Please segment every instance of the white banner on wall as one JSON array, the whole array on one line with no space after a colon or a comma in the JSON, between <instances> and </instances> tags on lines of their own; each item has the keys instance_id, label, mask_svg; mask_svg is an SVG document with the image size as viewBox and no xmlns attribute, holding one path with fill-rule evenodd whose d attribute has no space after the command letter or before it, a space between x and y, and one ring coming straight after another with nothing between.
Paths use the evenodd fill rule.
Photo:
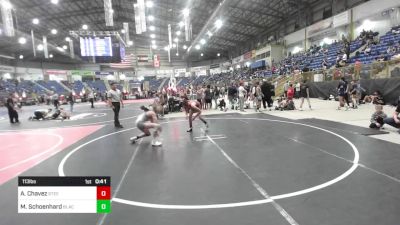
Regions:
<instances>
[{"instance_id":1,"label":"white banner on wall","mask_svg":"<svg viewBox=\"0 0 400 225\"><path fill-rule=\"evenodd\" d=\"M8 66L0 65L0 72L14 73L15 72L15 68L14 67Z\"/></svg>"},{"instance_id":2,"label":"white banner on wall","mask_svg":"<svg viewBox=\"0 0 400 225\"><path fill-rule=\"evenodd\" d=\"M341 26L349 24L350 20L350 15L349 11L345 11L345 12L339 14L333 17L333 25L335 28Z\"/></svg>"},{"instance_id":3,"label":"white banner on wall","mask_svg":"<svg viewBox=\"0 0 400 225\"><path fill-rule=\"evenodd\" d=\"M232 59L232 64L237 64L243 61L243 55L239 56L235 58Z\"/></svg>"}]
</instances>

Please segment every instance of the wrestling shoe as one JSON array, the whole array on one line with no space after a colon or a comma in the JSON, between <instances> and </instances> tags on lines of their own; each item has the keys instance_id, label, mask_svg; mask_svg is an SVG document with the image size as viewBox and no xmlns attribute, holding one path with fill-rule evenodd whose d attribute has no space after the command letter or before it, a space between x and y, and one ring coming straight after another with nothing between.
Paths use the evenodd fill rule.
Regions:
<instances>
[{"instance_id":1,"label":"wrestling shoe","mask_svg":"<svg viewBox=\"0 0 400 225\"><path fill-rule=\"evenodd\" d=\"M135 142L139 139L136 135L135 137L132 137L131 136L130 141L132 144L137 143Z\"/></svg>"},{"instance_id":2,"label":"wrestling shoe","mask_svg":"<svg viewBox=\"0 0 400 225\"><path fill-rule=\"evenodd\" d=\"M188 132L192 132L194 130L191 128L186 131Z\"/></svg>"},{"instance_id":3,"label":"wrestling shoe","mask_svg":"<svg viewBox=\"0 0 400 225\"><path fill-rule=\"evenodd\" d=\"M162 142L161 141L153 140L151 144L153 145L151 146L155 146L155 147L163 145L162 144Z\"/></svg>"}]
</instances>

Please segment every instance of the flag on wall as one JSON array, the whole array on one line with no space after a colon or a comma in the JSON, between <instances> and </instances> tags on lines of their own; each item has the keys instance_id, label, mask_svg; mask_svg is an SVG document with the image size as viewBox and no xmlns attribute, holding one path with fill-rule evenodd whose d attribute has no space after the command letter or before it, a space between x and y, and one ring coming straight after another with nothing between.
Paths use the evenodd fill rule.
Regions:
<instances>
[{"instance_id":1,"label":"flag on wall","mask_svg":"<svg viewBox=\"0 0 400 225\"><path fill-rule=\"evenodd\" d=\"M122 59L120 63L110 63L110 67L114 68L125 69L133 68L133 63L134 55L132 54L128 54L130 55L126 55L124 59Z\"/></svg>"},{"instance_id":2,"label":"flag on wall","mask_svg":"<svg viewBox=\"0 0 400 225\"><path fill-rule=\"evenodd\" d=\"M128 22L124 22L123 24L123 28L125 32L125 42L128 44L130 40L129 29L129 24Z\"/></svg>"},{"instance_id":3,"label":"flag on wall","mask_svg":"<svg viewBox=\"0 0 400 225\"><path fill-rule=\"evenodd\" d=\"M15 36L15 32L13 20L12 11L12 6L9 0L2 0L0 5L1 9L2 20L3 24L3 31L6 37L7 36L11 37Z\"/></svg>"},{"instance_id":4,"label":"flag on wall","mask_svg":"<svg viewBox=\"0 0 400 225\"><path fill-rule=\"evenodd\" d=\"M43 36L43 45L44 55L46 59L49 58L48 49L47 37L45 36Z\"/></svg>"},{"instance_id":5,"label":"flag on wall","mask_svg":"<svg viewBox=\"0 0 400 225\"><path fill-rule=\"evenodd\" d=\"M105 16L105 20L106 26L112 26L114 25L113 16L114 12L112 8L112 0L104 0L104 6Z\"/></svg>"}]
</instances>

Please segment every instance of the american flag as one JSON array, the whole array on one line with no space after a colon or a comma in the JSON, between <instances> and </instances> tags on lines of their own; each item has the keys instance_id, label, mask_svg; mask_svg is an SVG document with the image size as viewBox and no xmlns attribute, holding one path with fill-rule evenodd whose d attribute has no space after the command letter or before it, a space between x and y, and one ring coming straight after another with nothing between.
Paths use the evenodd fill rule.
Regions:
<instances>
[{"instance_id":1,"label":"american flag","mask_svg":"<svg viewBox=\"0 0 400 225\"><path fill-rule=\"evenodd\" d=\"M110 67L113 68L118 68L122 69L133 68L133 63L134 55L132 54L128 54L130 55L126 55L124 59L122 59L120 63L110 63Z\"/></svg>"}]
</instances>

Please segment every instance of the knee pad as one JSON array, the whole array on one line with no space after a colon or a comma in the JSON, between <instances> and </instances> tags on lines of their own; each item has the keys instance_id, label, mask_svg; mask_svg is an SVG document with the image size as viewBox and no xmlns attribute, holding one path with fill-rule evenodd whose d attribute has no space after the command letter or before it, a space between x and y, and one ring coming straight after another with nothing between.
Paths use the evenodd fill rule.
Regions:
<instances>
[{"instance_id":1,"label":"knee pad","mask_svg":"<svg viewBox=\"0 0 400 225\"><path fill-rule=\"evenodd\" d=\"M149 133L145 133L146 136L151 136L151 135L150 131Z\"/></svg>"}]
</instances>

